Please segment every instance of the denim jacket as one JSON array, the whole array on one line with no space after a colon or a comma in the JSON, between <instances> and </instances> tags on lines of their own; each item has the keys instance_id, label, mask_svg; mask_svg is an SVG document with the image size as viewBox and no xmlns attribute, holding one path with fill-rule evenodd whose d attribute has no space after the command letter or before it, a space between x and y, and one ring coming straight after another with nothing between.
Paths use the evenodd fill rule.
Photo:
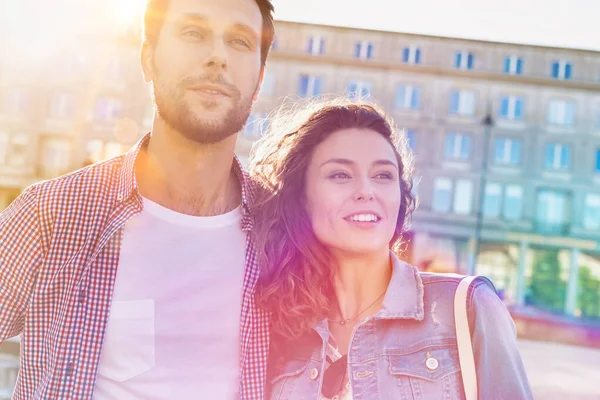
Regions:
<instances>
[{"instance_id":1,"label":"denim jacket","mask_svg":"<svg viewBox=\"0 0 600 400\"><path fill-rule=\"evenodd\" d=\"M458 275L423 273L392 255L393 274L380 311L372 317L365 318L354 328L348 351L348 375L354 400L368 399L463 400L464 396L456 339L453 305L455 291L460 280ZM468 313L477 374L479 398L485 400L499 399L516 400L533 398L517 346L515 326L506 308L497 295L491 282L485 278L477 278L472 284L467 297ZM271 351L269 367L270 399L291 400L320 399L323 374L326 367L326 347L330 336L327 321L322 319L312 330L293 342L279 340L278 351Z\"/></svg>"}]
</instances>

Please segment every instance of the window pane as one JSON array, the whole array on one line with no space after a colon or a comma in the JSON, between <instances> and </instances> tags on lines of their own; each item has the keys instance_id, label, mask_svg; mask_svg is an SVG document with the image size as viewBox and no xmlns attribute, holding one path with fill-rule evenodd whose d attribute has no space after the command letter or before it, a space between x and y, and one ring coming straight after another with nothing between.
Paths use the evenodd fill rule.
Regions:
<instances>
[{"instance_id":1,"label":"window pane","mask_svg":"<svg viewBox=\"0 0 600 400\"><path fill-rule=\"evenodd\" d=\"M460 68L462 63L462 54L461 52L457 52L455 56L455 66L456 68Z\"/></svg>"},{"instance_id":2,"label":"window pane","mask_svg":"<svg viewBox=\"0 0 600 400\"><path fill-rule=\"evenodd\" d=\"M584 223L584 227L587 229L596 230L600 230L600 195L596 194L588 194L585 200Z\"/></svg>"},{"instance_id":3,"label":"window pane","mask_svg":"<svg viewBox=\"0 0 600 400\"><path fill-rule=\"evenodd\" d=\"M421 62L421 51L418 47L415 52L415 64L420 64Z\"/></svg>"},{"instance_id":4,"label":"window pane","mask_svg":"<svg viewBox=\"0 0 600 400\"><path fill-rule=\"evenodd\" d=\"M410 49L411 48L407 47L403 49L403 62L408 63L410 58Z\"/></svg>"},{"instance_id":5,"label":"window pane","mask_svg":"<svg viewBox=\"0 0 600 400\"><path fill-rule=\"evenodd\" d=\"M421 94L421 89L419 88L413 87L411 103L411 108L414 109L418 109L420 108Z\"/></svg>"},{"instance_id":6,"label":"window pane","mask_svg":"<svg viewBox=\"0 0 600 400\"><path fill-rule=\"evenodd\" d=\"M455 190L454 203L454 211L456 214L467 215L471 213L472 203L472 182L467 180L459 180L456 184Z\"/></svg>"},{"instance_id":7,"label":"window pane","mask_svg":"<svg viewBox=\"0 0 600 400\"><path fill-rule=\"evenodd\" d=\"M399 85L397 89L396 98L396 105L399 107L404 108L405 106L406 92L406 86L402 85Z\"/></svg>"},{"instance_id":8,"label":"window pane","mask_svg":"<svg viewBox=\"0 0 600 400\"><path fill-rule=\"evenodd\" d=\"M471 148L471 144L472 140L470 136L462 135L461 138L462 138L461 145L461 153L460 157L463 159L468 159L470 156Z\"/></svg>"},{"instance_id":9,"label":"window pane","mask_svg":"<svg viewBox=\"0 0 600 400\"><path fill-rule=\"evenodd\" d=\"M434 190L432 202L432 210L439 212L449 212L451 203L451 189L452 183L450 179L444 178L436 178L434 181Z\"/></svg>"},{"instance_id":10,"label":"window pane","mask_svg":"<svg viewBox=\"0 0 600 400\"><path fill-rule=\"evenodd\" d=\"M454 158L455 156L455 143L457 139L457 135L455 134L447 134L445 144L445 156L448 158Z\"/></svg>"},{"instance_id":11,"label":"window pane","mask_svg":"<svg viewBox=\"0 0 600 400\"><path fill-rule=\"evenodd\" d=\"M510 73L511 71L511 59L510 57L506 57L504 60L504 72L506 73Z\"/></svg>"},{"instance_id":12,"label":"window pane","mask_svg":"<svg viewBox=\"0 0 600 400\"><path fill-rule=\"evenodd\" d=\"M596 154L596 171L599 172L600 172L600 149L597 149Z\"/></svg>"},{"instance_id":13,"label":"window pane","mask_svg":"<svg viewBox=\"0 0 600 400\"><path fill-rule=\"evenodd\" d=\"M512 165L520 163L521 153L521 142L518 140L512 140L511 143L511 148L510 161Z\"/></svg>"},{"instance_id":14,"label":"window pane","mask_svg":"<svg viewBox=\"0 0 600 400\"><path fill-rule=\"evenodd\" d=\"M301 75L300 77L299 90L298 92L299 96L303 97L307 97L308 91L308 83L309 77L306 75Z\"/></svg>"},{"instance_id":15,"label":"window pane","mask_svg":"<svg viewBox=\"0 0 600 400\"><path fill-rule=\"evenodd\" d=\"M520 58L518 58L517 61L517 74L520 75L523 73L523 60Z\"/></svg>"},{"instance_id":16,"label":"window pane","mask_svg":"<svg viewBox=\"0 0 600 400\"><path fill-rule=\"evenodd\" d=\"M544 166L547 170L553 168L554 164L555 145L553 144L547 144L546 146L545 153Z\"/></svg>"},{"instance_id":17,"label":"window pane","mask_svg":"<svg viewBox=\"0 0 600 400\"><path fill-rule=\"evenodd\" d=\"M472 69L474 65L474 55L471 53L469 53L468 56L468 62L467 67L468 69Z\"/></svg>"},{"instance_id":18,"label":"window pane","mask_svg":"<svg viewBox=\"0 0 600 400\"><path fill-rule=\"evenodd\" d=\"M451 93L450 106L450 113L455 114L459 112L460 93L455 91Z\"/></svg>"},{"instance_id":19,"label":"window pane","mask_svg":"<svg viewBox=\"0 0 600 400\"><path fill-rule=\"evenodd\" d=\"M558 62L554 62L552 65L552 75L554 78L558 78L559 76L559 70L560 66Z\"/></svg>"},{"instance_id":20,"label":"window pane","mask_svg":"<svg viewBox=\"0 0 600 400\"><path fill-rule=\"evenodd\" d=\"M566 63L565 68L565 74L564 79L571 79L572 71L572 67L570 63Z\"/></svg>"},{"instance_id":21,"label":"window pane","mask_svg":"<svg viewBox=\"0 0 600 400\"><path fill-rule=\"evenodd\" d=\"M505 145L506 140L504 139L496 139L494 145L494 161L497 163L503 163L504 161Z\"/></svg>"},{"instance_id":22,"label":"window pane","mask_svg":"<svg viewBox=\"0 0 600 400\"><path fill-rule=\"evenodd\" d=\"M517 220L521 219L522 211L522 201L523 191L522 187L515 185L508 185L506 188L504 202L504 211L503 209L504 218L508 220Z\"/></svg>"},{"instance_id":23,"label":"window pane","mask_svg":"<svg viewBox=\"0 0 600 400\"><path fill-rule=\"evenodd\" d=\"M508 118L509 114L509 98L507 97L503 97L501 100L501 110L500 112L502 117L507 118Z\"/></svg>"},{"instance_id":24,"label":"window pane","mask_svg":"<svg viewBox=\"0 0 600 400\"><path fill-rule=\"evenodd\" d=\"M483 207L483 216L490 218L497 218L500 213L501 185L494 183L487 183L485 191L485 195Z\"/></svg>"}]
</instances>

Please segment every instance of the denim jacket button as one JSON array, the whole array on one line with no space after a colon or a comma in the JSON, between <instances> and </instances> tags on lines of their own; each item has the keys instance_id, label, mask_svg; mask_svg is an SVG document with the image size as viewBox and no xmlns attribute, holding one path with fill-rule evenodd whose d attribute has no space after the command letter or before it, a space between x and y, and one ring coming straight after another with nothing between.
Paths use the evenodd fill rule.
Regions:
<instances>
[{"instance_id":1,"label":"denim jacket button","mask_svg":"<svg viewBox=\"0 0 600 400\"><path fill-rule=\"evenodd\" d=\"M310 371L310 375L309 376L311 380L316 380L318 378L319 374L318 370L315 368L314 368Z\"/></svg>"},{"instance_id":2,"label":"denim jacket button","mask_svg":"<svg viewBox=\"0 0 600 400\"><path fill-rule=\"evenodd\" d=\"M439 367L439 363L438 360L432 357L429 357L426 361L426 365L429 370L435 370Z\"/></svg>"}]
</instances>

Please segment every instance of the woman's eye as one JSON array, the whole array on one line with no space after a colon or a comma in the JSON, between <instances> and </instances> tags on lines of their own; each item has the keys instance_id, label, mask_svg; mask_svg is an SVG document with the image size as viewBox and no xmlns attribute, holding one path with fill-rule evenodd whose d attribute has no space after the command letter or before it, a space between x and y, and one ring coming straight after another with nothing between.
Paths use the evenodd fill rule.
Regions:
<instances>
[{"instance_id":1,"label":"woman's eye","mask_svg":"<svg viewBox=\"0 0 600 400\"><path fill-rule=\"evenodd\" d=\"M384 172L376 175L376 178L379 179L393 180L394 178L393 174L392 174L388 172Z\"/></svg>"},{"instance_id":2,"label":"woman's eye","mask_svg":"<svg viewBox=\"0 0 600 400\"><path fill-rule=\"evenodd\" d=\"M348 174L344 172L335 172L328 177L331 179L348 179L350 178L349 174Z\"/></svg>"}]
</instances>

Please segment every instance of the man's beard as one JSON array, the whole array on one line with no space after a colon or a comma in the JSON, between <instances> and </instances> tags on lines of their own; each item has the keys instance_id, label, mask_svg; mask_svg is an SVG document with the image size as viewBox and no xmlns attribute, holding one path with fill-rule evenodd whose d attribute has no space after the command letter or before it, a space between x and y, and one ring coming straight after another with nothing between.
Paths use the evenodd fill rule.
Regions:
<instances>
[{"instance_id":1,"label":"man's beard","mask_svg":"<svg viewBox=\"0 0 600 400\"><path fill-rule=\"evenodd\" d=\"M189 139L201 144L212 144L220 142L241 130L249 116L252 104L252 97L243 97L235 86L225 83L221 77L205 78L199 79L187 79L172 88L154 81L153 92L154 101L157 113L169 126L182 134ZM189 87L199 81L219 84L227 88L231 97L232 106L221 119L204 119L200 116L196 115L183 98ZM205 100L201 107L205 110L210 111L220 106L217 101Z\"/></svg>"}]
</instances>

